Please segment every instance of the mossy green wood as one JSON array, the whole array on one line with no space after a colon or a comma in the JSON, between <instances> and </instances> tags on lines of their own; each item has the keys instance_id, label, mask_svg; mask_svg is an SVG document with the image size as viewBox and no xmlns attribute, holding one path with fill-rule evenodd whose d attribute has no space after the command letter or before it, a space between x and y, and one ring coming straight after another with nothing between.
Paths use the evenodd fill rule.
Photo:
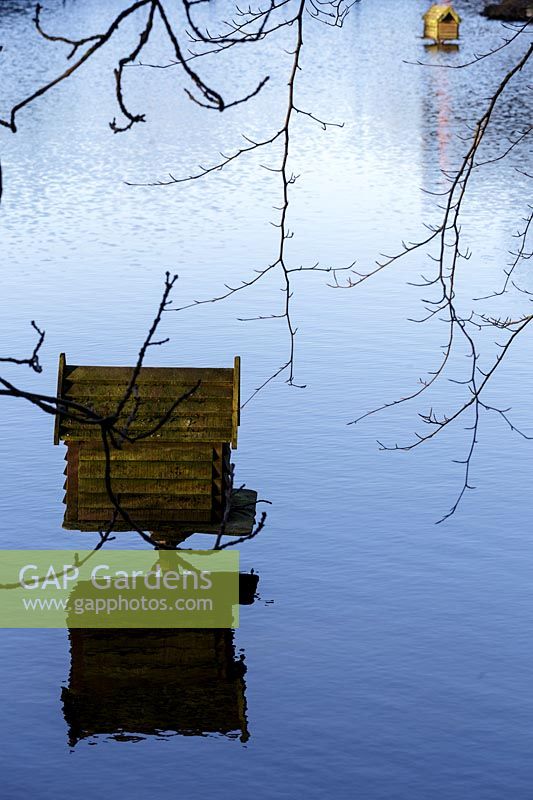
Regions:
<instances>
[{"instance_id":1,"label":"mossy green wood","mask_svg":"<svg viewBox=\"0 0 533 800\"><path fill-rule=\"evenodd\" d=\"M240 357L236 356L234 360L233 381L232 410L232 437L231 442L233 449L237 448L238 427L240 423Z\"/></svg>"},{"instance_id":2,"label":"mossy green wood","mask_svg":"<svg viewBox=\"0 0 533 800\"><path fill-rule=\"evenodd\" d=\"M240 398L240 359L236 356L233 369L193 368L143 368L136 381L138 401L132 397L124 407L116 428L129 422L128 433L145 437L135 442L126 442L110 451L110 476L113 493L126 513L145 528L190 523L210 525L222 521L230 477L230 442L236 448ZM66 414L56 419L54 442L64 439L67 446L65 527L96 530L109 524L113 514L113 505L106 488L105 471L106 460L98 426L72 420ZM68 366L62 353L58 378L58 397L89 406L102 417L112 413L123 396L132 376L132 367ZM178 404L169 419L153 434L146 436L158 424L177 400L194 389L192 393ZM119 516L115 529L130 529L131 525Z\"/></svg>"},{"instance_id":3,"label":"mossy green wood","mask_svg":"<svg viewBox=\"0 0 533 800\"><path fill-rule=\"evenodd\" d=\"M231 442L236 449L240 396L240 359L236 356L233 368L161 368L143 367L136 380L136 397L132 396L125 406L117 423L118 428L127 423L135 408L135 413L129 429L133 435L143 435L150 432L177 403L164 425L147 438L161 442L193 442L198 443ZM58 380L58 396L67 400L89 406L102 417L113 412L128 387L133 371L131 367L85 366L67 365L65 356L61 353ZM99 437L96 426L60 415L56 420L54 440L78 441Z\"/></svg>"},{"instance_id":4,"label":"mossy green wood","mask_svg":"<svg viewBox=\"0 0 533 800\"><path fill-rule=\"evenodd\" d=\"M157 461L171 461L186 465L190 462L197 463L211 463L213 458L213 444L206 443L147 442L143 441L135 443L124 442L120 449L110 449L110 462L140 461L144 462ZM105 461L105 455L101 445L97 440L84 440L79 443L84 447L79 457L84 461Z\"/></svg>"},{"instance_id":5,"label":"mossy green wood","mask_svg":"<svg viewBox=\"0 0 533 800\"><path fill-rule=\"evenodd\" d=\"M122 461L113 460L111 467L113 478L133 480L137 479L158 480L162 487L168 481L192 483L199 481L204 481L211 484L213 470L211 461L191 462L165 461L146 460L144 456L142 461L134 461L130 460ZM101 460L87 460L82 458L80 465L80 474L84 480L93 479L104 481L104 468L105 462Z\"/></svg>"},{"instance_id":6,"label":"mossy green wood","mask_svg":"<svg viewBox=\"0 0 533 800\"><path fill-rule=\"evenodd\" d=\"M220 506L220 490L217 486L219 471L214 469L218 448L211 448L213 458L208 462L138 461L114 459L110 464L112 489L122 508L139 524L150 528L155 523L162 521L175 524L188 521L200 521L209 522L223 514ZM105 460L83 459L84 445L79 445L73 450L79 449L74 503L77 510L77 522L92 521L100 528L102 523L108 524L113 515L113 507L105 484ZM175 477L182 467L190 477ZM159 475L146 475L156 468ZM67 514L70 521L74 521L71 514ZM69 494L67 480L67 506ZM138 448L141 457L143 448ZM196 476L190 474L197 469Z\"/></svg>"},{"instance_id":7,"label":"mossy green wood","mask_svg":"<svg viewBox=\"0 0 533 800\"><path fill-rule=\"evenodd\" d=\"M124 450L111 450L110 475L112 489L122 508L137 521L170 522L198 521L213 522L222 520L229 477L229 445L222 443L215 445L199 445L199 460L192 460L194 445L176 443L170 447L167 442L161 449L164 454L163 460L152 460L159 450L152 444L137 443ZM105 475L106 463L104 453L96 449L96 442L69 442L67 452L67 474L65 502L67 506L65 519L70 522L94 520L96 528L108 524L113 515L113 506L106 487ZM188 460L181 460L185 454Z\"/></svg>"},{"instance_id":8,"label":"mossy green wood","mask_svg":"<svg viewBox=\"0 0 533 800\"><path fill-rule=\"evenodd\" d=\"M56 395L58 399L61 397L63 389L63 379L66 361L65 353L60 353L59 358L58 370L57 389ZM60 414L57 412L54 421L54 444L58 445L60 441Z\"/></svg>"},{"instance_id":9,"label":"mossy green wood","mask_svg":"<svg viewBox=\"0 0 533 800\"><path fill-rule=\"evenodd\" d=\"M254 490L240 489L232 492L230 513L225 528L225 536L243 536L248 535L252 532L255 522L255 512L257 500L257 494ZM220 529L220 522L194 519L188 519L177 522L173 520L160 520L151 527L146 525L145 530L156 531L158 536L165 536L169 542L173 541L181 534L189 535L193 533L218 534ZM109 513L98 520L86 520L72 519L66 514L63 523L63 528L76 531L87 532L105 529L109 524L111 517ZM119 518L113 526L114 532L131 531L130 525Z\"/></svg>"}]
</instances>

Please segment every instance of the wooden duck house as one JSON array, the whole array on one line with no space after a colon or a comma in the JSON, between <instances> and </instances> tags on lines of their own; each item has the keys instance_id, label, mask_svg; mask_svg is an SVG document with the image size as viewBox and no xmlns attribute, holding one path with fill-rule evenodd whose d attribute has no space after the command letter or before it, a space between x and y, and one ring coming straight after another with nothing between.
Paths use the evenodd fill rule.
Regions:
<instances>
[{"instance_id":1,"label":"wooden duck house","mask_svg":"<svg viewBox=\"0 0 533 800\"><path fill-rule=\"evenodd\" d=\"M119 430L125 425L134 442L125 441L110 452L110 474L113 493L124 510L143 530L184 530L213 532L224 517L231 479L230 462L231 447L236 448L239 419L240 359L236 356L233 368L142 368L136 381L136 392L124 407L115 428ZM105 483L106 459L99 426L77 418L64 407L64 413L56 417L54 444L63 440L67 446L64 527L79 530L98 531L110 523L114 510ZM81 366L68 365L64 353L59 357L58 396L62 399L89 406L101 417L113 413L126 390L133 372L132 367ZM114 526L115 530L130 530L127 520L119 516ZM176 401L186 395L161 427L156 427Z\"/></svg>"},{"instance_id":2,"label":"wooden duck house","mask_svg":"<svg viewBox=\"0 0 533 800\"><path fill-rule=\"evenodd\" d=\"M438 43L459 38L459 27L461 20L459 16L451 5L439 4L435 4L423 15L424 25L424 37L431 39Z\"/></svg>"}]
</instances>

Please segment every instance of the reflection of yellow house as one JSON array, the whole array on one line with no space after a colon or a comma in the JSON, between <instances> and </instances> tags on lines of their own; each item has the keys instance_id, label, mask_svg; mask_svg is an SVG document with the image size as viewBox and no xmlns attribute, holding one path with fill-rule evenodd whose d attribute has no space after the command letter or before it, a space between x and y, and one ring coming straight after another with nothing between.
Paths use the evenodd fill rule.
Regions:
<instances>
[{"instance_id":1,"label":"reflection of yellow house","mask_svg":"<svg viewBox=\"0 0 533 800\"><path fill-rule=\"evenodd\" d=\"M459 26L461 19L451 5L435 4L423 15L424 23L424 37L432 39L437 42L459 39Z\"/></svg>"},{"instance_id":2,"label":"reflection of yellow house","mask_svg":"<svg viewBox=\"0 0 533 800\"><path fill-rule=\"evenodd\" d=\"M246 668L242 657L236 658L232 629L133 629L127 630L71 629L69 633L71 652L70 684L62 690L63 711L69 730L69 743L73 747L82 739L104 736L120 741L133 741L151 736L217 734L246 741L250 738L247 725L244 675Z\"/></svg>"}]
</instances>

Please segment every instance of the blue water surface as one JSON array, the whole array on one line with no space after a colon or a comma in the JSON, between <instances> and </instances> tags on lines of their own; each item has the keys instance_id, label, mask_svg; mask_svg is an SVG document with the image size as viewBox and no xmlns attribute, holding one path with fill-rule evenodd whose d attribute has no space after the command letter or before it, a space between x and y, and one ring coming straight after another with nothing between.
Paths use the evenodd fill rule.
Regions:
<instances>
[{"instance_id":1,"label":"blue water surface","mask_svg":"<svg viewBox=\"0 0 533 800\"><path fill-rule=\"evenodd\" d=\"M532 686L533 573L531 443L509 431L496 415L484 414L472 466L472 490L450 521L435 525L453 503L464 481L461 464L469 446L468 417L432 442L411 452L381 452L376 442L408 444L431 403L446 412L459 400L462 390L446 377L464 378L468 365L461 351L431 397L385 411L353 427L346 424L373 407L404 396L438 363L447 332L438 319L421 326L408 321L422 314L425 290L408 284L432 268L425 252L419 251L352 290L331 289L324 273L294 274L293 312L296 336L295 388L275 380L243 409L236 478L272 501L264 533L241 549L242 566L260 573L260 599L243 609L235 646L245 652L248 741L225 735L145 735L126 742L112 731L69 744L60 691L69 682L70 655L67 631L3 631L0 667L0 796L7 798L214 798L360 798L364 800L525 800L532 796L533 701ZM59 351L73 364L132 364L158 304L165 270L179 273L174 305L215 297L275 259L278 244L273 205L280 205L279 175L260 168L280 157L275 147L191 184L163 188L126 186L186 174L243 145L242 136L270 135L283 117L292 33L202 62L205 76L232 97L248 93L265 73L272 76L261 96L222 115L189 103L180 71L130 67L125 77L129 106L146 114L146 122L118 136L107 125L116 115L113 68L136 40L139 25L133 21L74 77L20 113L18 133L0 132L4 193L0 214L1 352L24 354L32 347L31 318L46 330L42 376L7 366L4 373L23 385L54 393ZM435 64L457 64L493 47L507 32L479 15L480 2L457 3L463 19L459 52L427 52L420 37L424 0L361 0L340 31L305 20L299 106L345 126L325 131L303 115L294 120L290 168L300 176L291 193L288 257L292 266L356 264L361 271L439 218L438 200L420 189L444 190L443 171L457 166L465 145L461 140L504 73L525 48L525 40L467 70L436 69ZM287 360L289 342L283 320L238 321L282 312L281 274L277 272L225 301L166 315L160 331L172 341L149 354L149 365L230 366L235 353L243 358L243 399ZM18 400L4 399L1 429L0 543L5 549L90 547L93 536L62 530L64 448L52 446L52 419ZM473 257L461 265L458 291L466 314L478 296L498 287L527 204L525 168L530 152L525 145L473 177L462 228ZM0 108L2 112L64 67L66 46L43 42L32 30L33 3L0 0ZM524 334L494 382L489 399L512 411L526 432L531 430L531 340ZM50 30L78 35L103 30L123 3L116 0L48 0L44 18ZM531 122L531 69L511 83L486 144L486 157L497 156L513 131ZM167 64L172 54L159 27L142 61ZM145 547L134 534L122 534L112 547ZM488 301L481 310L498 313L507 308L505 299ZM229 4L216 0L206 13L218 19Z\"/></svg>"}]
</instances>

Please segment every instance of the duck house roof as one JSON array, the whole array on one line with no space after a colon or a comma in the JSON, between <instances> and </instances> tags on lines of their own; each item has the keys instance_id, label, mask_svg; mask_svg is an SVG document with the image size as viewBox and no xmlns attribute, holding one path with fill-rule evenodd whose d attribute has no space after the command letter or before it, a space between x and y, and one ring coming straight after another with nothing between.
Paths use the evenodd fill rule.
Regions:
<instances>
[{"instance_id":1,"label":"duck house roof","mask_svg":"<svg viewBox=\"0 0 533 800\"><path fill-rule=\"evenodd\" d=\"M190 443L230 443L236 449L240 399L240 357L235 357L233 368L142 367L134 382L135 387L121 411L116 426L120 429L121 425L127 426L132 435L146 437L146 441ZM134 371L133 367L67 365L65 356L61 353L58 376L58 396L64 400L90 407L101 417L113 414L128 388ZM54 441L57 445L60 441L73 442L99 438L99 426L80 420L80 414L69 414L66 410L56 417Z\"/></svg>"},{"instance_id":2,"label":"duck house roof","mask_svg":"<svg viewBox=\"0 0 533 800\"><path fill-rule=\"evenodd\" d=\"M439 4L435 4L423 15L423 19L427 22L443 22L449 15L458 25L461 21L460 17L451 5Z\"/></svg>"}]
</instances>

